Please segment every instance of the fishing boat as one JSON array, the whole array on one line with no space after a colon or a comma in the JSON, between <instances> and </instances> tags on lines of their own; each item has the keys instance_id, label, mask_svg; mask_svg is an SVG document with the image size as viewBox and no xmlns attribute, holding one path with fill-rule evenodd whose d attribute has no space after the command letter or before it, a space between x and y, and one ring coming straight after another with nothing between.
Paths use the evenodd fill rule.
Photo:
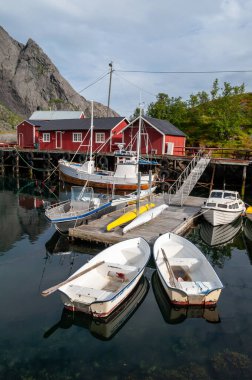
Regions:
<instances>
[{"instance_id":1,"label":"fishing boat","mask_svg":"<svg viewBox=\"0 0 252 380\"><path fill-rule=\"evenodd\" d=\"M55 324L44 333L44 338L49 338L58 328L67 329L73 326L77 326L83 328L88 329L93 336L101 340L111 340L121 329L133 315L142 303L144 300L149 290L149 283L145 276L142 277L135 288L125 300L125 301L120 304L117 309L106 318L97 319L87 314L80 312L74 312L64 308L63 309L60 321Z\"/></svg>"},{"instance_id":2,"label":"fishing boat","mask_svg":"<svg viewBox=\"0 0 252 380\"><path fill-rule=\"evenodd\" d=\"M66 280L42 292L42 296L47 296L58 290L64 305L67 309L86 313L98 318L104 318L111 314L129 295L140 281L150 257L150 245L142 238L140 237L123 241L107 248L98 254Z\"/></svg>"},{"instance_id":3,"label":"fishing boat","mask_svg":"<svg viewBox=\"0 0 252 380\"><path fill-rule=\"evenodd\" d=\"M71 198L65 201L48 206L45 210L45 215L48 220L52 222L57 230L64 233L68 232L69 228L73 228L82 224L91 219L96 219L123 206L125 204L136 202L138 196L137 191L124 196L115 196L114 200L108 194L95 194L92 187L71 186ZM147 190L141 190L139 195L140 199L143 199L156 190L156 186L152 188Z\"/></svg>"},{"instance_id":4,"label":"fishing boat","mask_svg":"<svg viewBox=\"0 0 252 380\"><path fill-rule=\"evenodd\" d=\"M138 174L139 168L139 164L141 164L140 151L140 143L137 144L137 151L128 150L124 149L124 143L118 144L118 149L113 153L116 160L116 171L110 171L95 169L95 162L93 158L93 116L91 117L90 136L90 150L89 159L82 164L67 161L61 158L58 163L60 176L61 180L77 185L84 185L88 182L89 186L96 188L110 189L124 191L133 191L137 189L139 179ZM150 175L148 174L141 176L140 188L143 190L153 186L156 178L155 174ZM141 122L141 116L139 122L138 140L140 140ZM153 165L152 161L141 160L143 164Z\"/></svg>"},{"instance_id":5,"label":"fishing boat","mask_svg":"<svg viewBox=\"0 0 252 380\"><path fill-rule=\"evenodd\" d=\"M109 231L127 223L136 218L137 216L142 214L154 207L155 207L155 204L153 203L149 203L139 207L139 209L136 208L132 210L125 213L118 218L113 221L107 225L106 229Z\"/></svg>"},{"instance_id":6,"label":"fishing boat","mask_svg":"<svg viewBox=\"0 0 252 380\"><path fill-rule=\"evenodd\" d=\"M137 216L132 222L126 225L123 229L123 234L124 234L133 229L152 220L157 217L167 208L168 208L168 205L164 204L157 206L150 209L142 214Z\"/></svg>"},{"instance_id":7,"label":"fishing boat","mask_svg":"<svg viewBox=\"0 0 252 380\"><path fill-rule=\"evenodd\" d=\"M208 307L203 305L176 305L172 304L163 287L159 277L157 271L155 271L152 276L151 280L153 292L159 308L165 322L169 324L178 324L183 322L189 318L201 318L208 322L213 323L220 323L220 318L217 306L212 306Z\"/></svg>"},{"instance_id":8,"label":"fishing boat","mask_svg":"<svg viewBox=\"0 0 252 380\"><path fill-rule=\"evenodd\" d=\"M222 290L223 285L213 268L200 250L196 246L186 239L178 235L171 233L166 233L157 238L154 244L153 253L159 277L166 292L173 304L182 305L216 305Z\"/></svg>"},{"instance_id":9,"label":"fishing boat","mask_svg":"<svg viewBox=\"0 0 252 380\"><path fill-rule=\"evenodd\" d=\"M212 247L217 246L224 245L233 240L234 238L239 232L242 228L242 217L239 217L236 219L231 223L222 225L214 226L206 221L204 219L200 225L200 231L199 229L201 239L208 245Z\"/></svg>"},{"instance_id":10,"label":"fishing boat","mask_svg":"<svg viewBox=\"0 0 252 380\"><path fill-rule=\"evenodd\" d=\"M84 185L88 182L89 185L94 188L115 190L116 191L125 191L127 192L136 190L138 186L138 159L135 151L126 151L121 149L114 152L114 156L116 159L116 171L108 171L95 169L95 163L93 159L88 160L82 164L74 162L70 162L63 159L59 160L58 164L59 166L59 171L61 180L76 185ZM143 190L147 190L150 186L150 181L149 174L141 175L141 181L140 188ZM152 174L151 179L151 187L155 184L156 175ZM148 161L148 165L152 165L152 161Z\"/></svg>"},{"instance_id":11,"label":"fishing boat","mask_svg":"<svg viewBox=\"0 0 252 380\"><path fill-rule=\"evenodd\" d=\"M245 212L245 204L241 199L237 191L219 190L212 190L208 199L201 208L203 216L206 220L214 226L226 224L231 223L237 218Z\"/></svg>"}]
</instances>

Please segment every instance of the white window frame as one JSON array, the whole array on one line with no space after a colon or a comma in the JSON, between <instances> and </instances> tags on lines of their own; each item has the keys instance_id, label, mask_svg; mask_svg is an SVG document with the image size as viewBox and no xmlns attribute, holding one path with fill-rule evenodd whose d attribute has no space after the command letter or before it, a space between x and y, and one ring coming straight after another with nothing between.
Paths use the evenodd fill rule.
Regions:
<instances>
[{"instance_id":1,"label":"white window frame","mask_svg":"<svg viewBox=\"0 0 252 380\"><path fill-rule=\"evenodd\" d=\"M105 141L105 133L103 132L96 132L95 135L95 142L98 143L104 143Z\"/></svg>"},{"instance_id":2,"label":"white window frame","mask_svg":"<svg viewBox=\"0 0 252 380\"><path fill-rule=\"evenodd\" d=\"M43 142L50 142L50 133L43 133Z\"/></svg>"},{"instance_id":3,"label":"white window frame","mask_svg":"<svg viewBox=\"0 0 252 380\"><path fill-rule=\"evenodd\" d=\"M73 132L72 135L72 142L77 143L83 142L82 141L82 133L80 132Z\"/></svg>"}]
</instances>

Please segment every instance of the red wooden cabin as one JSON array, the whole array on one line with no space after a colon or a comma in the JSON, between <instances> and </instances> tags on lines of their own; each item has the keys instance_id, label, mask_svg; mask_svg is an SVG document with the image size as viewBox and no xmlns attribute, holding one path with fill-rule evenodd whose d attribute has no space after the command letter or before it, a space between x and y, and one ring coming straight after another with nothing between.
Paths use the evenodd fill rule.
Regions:
<instances>
[{"instance_id":1,"label":"red wooden cabin","mask_svg":"<svg viewBox=\"0 0 252 380\"><path fill-rule=\"evenodd\" d=\"M149 155L154 154L161 155L165 154L183 156L185 152L186 135L168 121L145 116L141 118L141 154L147 154ZM137 137L139 129L139 117L123 128L123 140L125 144L126 149L137 150Z\"/></svg>"},{"instance_id":2,"label":"red wooden cabin","mask_svg":"<svg viewBox=\"0 0 252 380\"><path fill-rule=\"evenodd\" d=\"M36 128L38 128L38 141L40 150L54 150L71 151L75 152L80 147L79 152L88 152L90 145L90 128L91 122L90 118L83 118L85 119L62 120L36 121ZM121 130L128 124L128 120L123 117L111 117L107 118L94 118L93 123L93 152L98 152L108 153L116 149L115 143L122 141L122 137Z\"/></svg>"}]
</instances>

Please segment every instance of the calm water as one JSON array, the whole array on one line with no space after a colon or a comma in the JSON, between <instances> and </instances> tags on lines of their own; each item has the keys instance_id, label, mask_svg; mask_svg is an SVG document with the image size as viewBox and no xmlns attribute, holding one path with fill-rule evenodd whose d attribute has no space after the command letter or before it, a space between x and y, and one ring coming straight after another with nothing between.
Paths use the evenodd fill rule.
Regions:
<instances>
[{"instance_id":1,"label":"calm water","mask_svg":"<svg viewBox=\"0 0 252 380\"><path fill-rule=\"evenodd\" d=\"M252 274L252 224L246 223L242 220L227 231L211 231L202 223L192 230L188 238L200 247L214 267L225 286L216 309L205 312L200 309L176 309L171 307L161 288L152 262L148 265L145 276L146 280L141 282L125 307L105 323L98 324L82 315L63 312L63 307L57 292L44 299L40 294L41 291L63 280L104 247L79 244L70 245L67 240L56 234L54 229L45 219L41 200L53 200L54 196L44 187L26 182L0 179L0 285L1 291L0 358L0 379L163 379L252 379L252 308L251 304ZM236 232L235 238L223 246L209 246L211 236L231 237ZM61 199L67 196L66 191L61 191L60 195Z\"/></svg>"}]
</instances>

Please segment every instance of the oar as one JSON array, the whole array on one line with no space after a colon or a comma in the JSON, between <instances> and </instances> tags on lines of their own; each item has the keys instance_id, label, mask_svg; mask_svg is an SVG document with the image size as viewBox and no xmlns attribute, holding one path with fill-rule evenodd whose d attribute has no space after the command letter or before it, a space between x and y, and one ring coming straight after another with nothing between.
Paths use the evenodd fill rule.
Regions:
<instances>
[{"instance_id":1,"label":"oar","mask_svg":"<svg viewBox=\"0 0 252 380\"><path fill-rule=\"evenodd\" d=\"M41 292L41 295L45 297L53 293L60 287L72 281L86 273L95 268L103 264L106 261L101 261L89 267L77 274L58 284Z\"/></svg>"}]
</instances>

